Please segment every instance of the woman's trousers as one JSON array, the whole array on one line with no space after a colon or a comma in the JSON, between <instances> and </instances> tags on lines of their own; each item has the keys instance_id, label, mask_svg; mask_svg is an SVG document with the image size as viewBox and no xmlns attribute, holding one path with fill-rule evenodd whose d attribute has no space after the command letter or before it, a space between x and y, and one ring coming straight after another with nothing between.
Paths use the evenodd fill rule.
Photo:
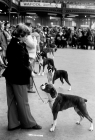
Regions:
<instances>
[{"instance_id":1,"label":"woman's trousers","mask_svg":"<svg viewBox=\"0 0 95 140\"><path fill-rule=\"evenodd\" d=\"M8 128L11 129L16 127L20 125L23 127L21 128L31 128L36 125L36 122L31 113L30 108L28 101L27 86L28 85L19 85L13 84L7 80L6 81L6 87L7 97L8 113Z\"/></svg>"}]
</instances>

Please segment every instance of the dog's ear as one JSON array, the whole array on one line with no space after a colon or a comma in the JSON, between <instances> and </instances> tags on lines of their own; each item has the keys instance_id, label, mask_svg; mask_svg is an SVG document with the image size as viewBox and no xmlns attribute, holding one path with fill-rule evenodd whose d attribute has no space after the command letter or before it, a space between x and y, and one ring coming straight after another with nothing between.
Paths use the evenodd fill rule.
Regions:
<instances>
[{"instance_id":1,"label":"dog's ear","mask_svg":"<svg viewBox=\"0 0 95 140\"><path fill-rule=\"evenodd\" d=\"M56 97L57 93L55 89L53 88L51 88L50 92L51 90L50 94L51 92L51 97L54 98Z\"/></svg>"},{"instance_id":2,"label":"dog's ear","mask_svg":"<svg viewBox=\"0 0 95 140\"><path fill-rule=\"evenodd\" d=\"M46 86L48 83L45 83Z\"/></svg>"}]
</instances>

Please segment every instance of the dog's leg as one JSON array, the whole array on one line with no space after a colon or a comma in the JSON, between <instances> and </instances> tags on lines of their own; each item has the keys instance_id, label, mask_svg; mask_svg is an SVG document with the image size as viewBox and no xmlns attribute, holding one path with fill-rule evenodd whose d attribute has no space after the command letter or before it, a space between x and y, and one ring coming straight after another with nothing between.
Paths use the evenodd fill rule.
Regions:
<instances>
[{"instance_id":1,"label":"dog's leg","mask_svg":"<svg viewBox=\"0 0 95 140\"><path fill-rule=\"evenodd\" d=\"M52 51L52 57L54 61L54 51Z\"/></svg>"},{"instance_id":2,"label":"dog's leg","mask_svg":"<svg viewBox=\"0 0 95 140\"><path fill-rule=\"evenodd\" d=\"M68 72L67 75L64 79L65 79L65 80L69 85L70 86L68 90L70 91L71 89L71 85L68 78Z\"/></svg>"},{"instance_id":3,"label":"dog's leg","mask_svg":"<svg viewBox=\"0 0 95 140\"><path fill-rule=\"evenodd\" d=\"M43 71L41 75L44 76L44 73L45 65L43 65Z\"/></svg>"},{"instance_id":4,"label":"dog's leg","mask_svg":"<svg viewBox=\"0 0 95 140\"><path fill-rule=\"evenodd\" d=\"M80 110L84 116L85 117L89 120L91 124L90 125L89 131L93 131L93 119L90 117L86 108L86 103L85 103L81 106Z\"/></svg>"},{"instance_id":5,"label":"dog's leg","mask_svg":"<svg viewBox=\"0 0 95 140\"><path fill-rule=\"evenodd\" d=\"M62 84L63 85L59 87L62 88L64 83L63 78L64 77L60 77L60 80Z\"/></svg>"},{"instance_id":6,"label":"dog's leg","mask_svg":"<svg viewBox=\"0 0 95 140\"><path fill-rule=\"evenodd\" d=\"M80 116L80 120L75 123L79 125L81 124L79 123L83 120L84 116L83 115L77 107L74 107L74 109L79 116Z\"/></svg>"},{"instance_id":7,"label":"dog's leg","mask_svg":"<svg viewBox=\"0 0 95 140\"><path fill-rule=\"evenodd\" d=\"M81 117L80 115L80 120L75 123L79 125L80 125L80 124L83 119L82 115Z\"/></svg>"},{"instance_id":8,"label":"dog's leg","mask_svg":"<svg viewBox=\"0 0 95 140\"><path fill-rule=\"evenodd\" d=\"M51 128L50 127L50 132L53 132L55 130L57 123L57 116L58 112L54 113L53 114L53 124Z\"/></svg>"},{"instance_id":9,"label":"dog's leg","mask_svg":"<svg viewBox=\"0 0 95 140\"><path fill-rule=\"evenodd\" d=\"M91 123L90 126L89 131L93 131L93 121L91 117L90 117L88 113L84 115Z\"/></svg>"},{"instance_id":10,"label":"dog's leg","mask_svg":"<svg viewBox=\"0 0 95 140\"><path fill-rule=\"evenodd\" d=\"M38 75L41 75L41 67L42 67L40 63L39 66L39 71Z\"/></svg>"},{"instance_id":11,"label":"dog's leg","mask_svg":"<svg viewBox=\"0 0 95 140\"><path fill-rule=\"evenodd\" d=\"M52 83L53 87L55 87L55 80L53 76Z\"/></svg>"},{"instance_id":12,"label":"dog's leg","mask_svg":"<svg viewBox=\"0 0 95 140\"><path fill-rule=\"evenodd\" d=\"M57 120L54 120L52 127L50 128L50 132L53 132L55 129L57 124Z\"/></svg>"},{"instance_id":13,"label":"dog's leg","mask_svg":"<svg viewBox=\"0 0 95 140\"><path fill-rule=\"evenodd\" d=\"M93 131L93 120L89 115L86 108L86 103L84 102L85 103L81 103L80 106L80 111L83 115L84 117L88 119L91 123L90 126L89 131Z\"/></svg>"}]
</instances>

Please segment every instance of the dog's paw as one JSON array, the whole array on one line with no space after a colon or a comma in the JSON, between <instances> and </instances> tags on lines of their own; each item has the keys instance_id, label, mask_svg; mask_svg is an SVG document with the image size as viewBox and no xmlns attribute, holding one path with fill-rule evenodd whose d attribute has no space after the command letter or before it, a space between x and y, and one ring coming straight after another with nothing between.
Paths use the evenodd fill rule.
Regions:
<instances>
[{"instance_id":1,"label":"dog's paw","mask_svg":"<svg viewBox=\"0 0 95 140\"><path fill-rule=\"evenodd\" d=\"M89 129L89 131L93 131L93 127L92 125Z\"/></svg>"},{"instance_id":2,"label":"dog's paw","mask_svg":"<svg viewBox=\"0 0 95 140\"><path fill-rule=\"evenodd\" d=\"M78 121L75 123L78 125L80 125L80 122Z\"/></svg>"},{"instance_id":3,"label":"dog's paw","mask_svg":"<svg viewBox=\"0 0 95 140\"><path fill-rule=\"evenodd\" d=\"M93 131L93 129L91 128L89 128L89 131Z\"/></svg>"},{"instance_id":4,"label":"dog's paw","mask_svg":"<svg viewBox=\"0 0 95 140\"><path fill-rule=\"evenodd\" d=\"M50 130L50 132L54 132L55 128L53 127L51 127Z\"/></svg>"},{"instance_id":5,"label":"dog's paw","mask_svg":"<svg viewBox=\"0 0 95 140\"><path fill-rule=\"evenodd\" d=\"M40 75L44 76L44 72Z\"/></svg>"},{"instance_id":6,"label":"dog's paw","mask_svg":"<svg viewBox=\"0 0 95 140\"><path fill-rule=\"evenodd\" d=\"M71 91L71 87L67 90L70 91Z\"/></svg>"}]
</instances>

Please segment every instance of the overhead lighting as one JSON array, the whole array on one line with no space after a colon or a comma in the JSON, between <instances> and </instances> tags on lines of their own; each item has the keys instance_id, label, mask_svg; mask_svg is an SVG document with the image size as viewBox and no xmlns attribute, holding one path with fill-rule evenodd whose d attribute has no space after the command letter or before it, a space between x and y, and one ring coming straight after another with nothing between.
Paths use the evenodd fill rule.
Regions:
<instances>
[{"instance_id":1,"label":"overhead lighting","mask_svg":"<svg viewBox=\"0 0 95 140\"><path fill-rule=\"evenodd\" d=\"M90 15L90 17L95 17L95 15Z\"/></svg>"},{"instance_id":2,"label":"overhead lighting","mask_svg":"<svg viewBox=\"0 0 95 140\"><path fill-rule=\"evenodd\" d=\"M54 17L50 16L50 21L52 19L56 19L57 20L61 18L57 17Z\"/></svg>"},{"instance_id":3,"label":"overhead lighting","mask_svg":"<svg viewBox=\"0 0 95 140\"><path fill-rule=\"evenodd\" d=\"M54 16L58 15L53 13L48 13L48 15Z\"/></svg>"},{"instance_id":4,"label":"overhead lighting","mask_svg":"<svg viewBox=\"0 0 95 140\"><path fill-rule=\"evenodd\" d=\"M0 11L1 12L2 12L1 8Z\"/></svg>"},{"instance_id":5,"label":"overhead lighting","mask_svg":"<svg viewBox=\"0 0 95 140\"><path fill-rule=\"evenodd\" d=\"M75 15L71 14L66 17L76 17L80 15Z\"/></svg>"},{"instance_id":6,"label":"overhead lighting","mask_svg":"<svg viewBox=\"0 0 95 140\"><path fill-rule=\"evenodd\" d=\"M67 15L70 16L74 16L72 17L78 16L80 15L72 14Z\"/></svg>"},{"instance_id":7,"label":"overhead lighting","mask_svg":"<svg viewBox=\"0 0 95 140\"><path fill-rule=\"evenodd\" d=\"M63 18L69 21L72 21L74 19L72 18Z\"/></svg>"},{"instance_id":8,"label":"overhead lighting","mask_svg":"<svg viewBox=\"0 0 95 140\"><path fill-rule=\"evenodd\" d=\"M26 17L30 18L34 18L31 16L26 16Z\"/></svg>"},{"instance_id":9,"label":"overhead lighting","mask_svg":"<svg viewBox=\"0 0 95 140\"><path fill-rule=\"evenodd\" d=\"M15 14L18 12L9 12Z\"/></svg>"},{"instance_id":10,"label":"overhead lighting","mask_svg":"<svg viewBox=\"0 0 95 140\"><path fill-rule=\"evenodd\" d=\"M35 13L27 13L25 14L36 15L36 13Z\"/></svg>"}]
</instances>

